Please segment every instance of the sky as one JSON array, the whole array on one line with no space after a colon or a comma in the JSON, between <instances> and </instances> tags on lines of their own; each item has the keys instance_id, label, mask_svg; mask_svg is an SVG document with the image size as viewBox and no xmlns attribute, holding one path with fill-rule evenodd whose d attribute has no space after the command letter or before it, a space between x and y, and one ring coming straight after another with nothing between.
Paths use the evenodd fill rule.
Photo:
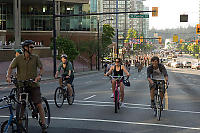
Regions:
<instances>
[{"instance_id":1,"label":"sky","mask_svg":"<svg viewBox=\"0 0 200 133\"><path fill-rule=\"evenodd\" d=\"M152 28L157 29L164 29L168 28L168 29L184 27L188 27L189 25L195 27L195 25L199 23L199 2L200 0L146 0L143 4L149 7L149 10L152 10L152 7L158 7L158 17L152 17L151 13L150 15L149 22L150 23L149 28L152 29ZM188 22L180 22L180 15L183 14L188 14Z\"/></svg>"}]
</instances>

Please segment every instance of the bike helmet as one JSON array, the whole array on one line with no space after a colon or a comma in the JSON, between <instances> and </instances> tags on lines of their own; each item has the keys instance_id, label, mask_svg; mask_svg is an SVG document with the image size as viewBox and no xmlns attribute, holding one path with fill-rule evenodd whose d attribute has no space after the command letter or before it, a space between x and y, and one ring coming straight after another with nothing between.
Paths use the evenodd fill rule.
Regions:
<instances>
[{"instance_id":1,"label":"bike helmet","mask_svg":"<svg viewBox=\"0 0 200 133\"><path fill-rule=\"evenodd\" d=\"M20 49L16 49L15 52L21 54L24 52Z\"/></svg>"},{"instance_id":2,"label":"bike helmet","mask_svg":"<svg viewBox=\"0 0 200 133\"><path fill-rule=\"evenodd\" d=\"M23 49L25 46L29 46L31 44L35 44L35 42L31 40L25 40L25 41L21 43Z\"/></svg>"},{"instance_id":3,"label":"bike helmet","mask_svg":"<svg viewBox=\"0 0 200 133\"><path fill-rule=\"evenodd\" d=\"M61 57L62 58L68 59L67 58L68 56L66 54L62 54Z\"/></svg>"}]
</instances>

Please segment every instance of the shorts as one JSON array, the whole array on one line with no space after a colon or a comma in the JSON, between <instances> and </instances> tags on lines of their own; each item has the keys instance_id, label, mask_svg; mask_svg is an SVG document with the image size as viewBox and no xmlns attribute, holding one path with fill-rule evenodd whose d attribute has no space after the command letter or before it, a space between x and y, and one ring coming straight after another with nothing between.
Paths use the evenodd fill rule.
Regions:
<instances>
[{"instance_id":1,"label":"shorts","mask_svg":"<svg viewBox=\"0 0 200 133\"><path fill-rule=\"evenodd\" d=\"M63 74L62 76L62 80L66 82L64 82L65 85L69 84L72 85L74 79L74 75L73 75L68 78L65 77L68 76Z\"/></svg>"},{"instance_id":2,"label":"shorts","mask_svg":"<svg viewBox=\"0 0 200 133\"><path fill-rule=\"evenodd\" d=\"M28 92L31 98L31 102L32 100L34 104L38 104L42 102L41 98L41 94L40 87L30 87L30 90L27 91L27 94ZM21 89L20 87L17 93L19 93L17 95L19 96L20 91L21 93Z\"/></svg>"}]
</instances>

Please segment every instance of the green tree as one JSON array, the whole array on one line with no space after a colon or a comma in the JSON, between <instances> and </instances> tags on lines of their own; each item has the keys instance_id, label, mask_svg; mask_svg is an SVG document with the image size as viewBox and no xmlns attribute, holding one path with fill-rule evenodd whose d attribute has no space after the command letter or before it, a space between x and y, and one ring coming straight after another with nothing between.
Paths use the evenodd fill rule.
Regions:
<instances>
[{"instance_id":1,"label":"green tree","mask_svg":"<svg viewBox=\"0 0 200 133\"><path fill-rule=\"evenodd\" d=\"M130 28L128 31L127 37L126 38L125 43L128 43L129 41L129 39L137 38L138 37L138 33L134 28Z\"/></svg>"},{"instance_id":2,"label":"green tree","mask_svg":"<svg viewBox=\"0 0 200 133\"><path fill-rule=\"evenodd\" d=\"M107 55L109 51L110 53L110 51L108 47L111 43L112 45L112 38L114 37L115 33L114 32L114 28L108 24L104 24L103 27L102 40L102 44L100 48L101 50L100 49L101 52L100 53L102 58L106 55Z\"/></svg>"},{"instance_id":3,"label":"green tree","mask_svg":"<svg viewBox=\"0 0 200 133\"><path fill-rule=\"evenodd\" d=\"M60 37L57 37L56 42L56 49L58 50L58 54L57 58L60 59L61 54L66 54L68 55L68 59L73 62L73 61L79 54L79 53L75 46L75 43L71 40L67 38L62 37L58 36ZM50 45L51 49L53 49L53 44Z\"/></svg>"},{"instance_id":4,"label":"green tree","mask_svg":"<svg viewBox=\"0 0 200 133\"><path fill-rule=\"evenodd\" d=\"M80 47L80 52L83 53L87 53L88 57L89 55L90 61L90 66L92 71L92 62L93 56L97 54L98 42L95 40L89 40L89 41L81 43L79 49Z\"/></svg>"}]
</instances>

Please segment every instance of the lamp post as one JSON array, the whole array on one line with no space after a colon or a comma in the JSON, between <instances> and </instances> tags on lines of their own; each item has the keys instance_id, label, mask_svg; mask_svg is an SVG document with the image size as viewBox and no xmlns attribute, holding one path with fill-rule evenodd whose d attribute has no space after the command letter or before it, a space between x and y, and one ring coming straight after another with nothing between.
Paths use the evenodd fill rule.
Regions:
<instances>
[{"instance_id":1,"label":"lamp post","mask_svg":"<svg viewBox=\"0 0 200 133\"><path fill-rule=\"evenodd\" d=\"M54 68L53 66L54 70L54 74L53 72L54 76L56 73L56 33L55 20L56 17L55 12L55 0L53 0L53 54Z\"/></svg>"}]
</instances>

